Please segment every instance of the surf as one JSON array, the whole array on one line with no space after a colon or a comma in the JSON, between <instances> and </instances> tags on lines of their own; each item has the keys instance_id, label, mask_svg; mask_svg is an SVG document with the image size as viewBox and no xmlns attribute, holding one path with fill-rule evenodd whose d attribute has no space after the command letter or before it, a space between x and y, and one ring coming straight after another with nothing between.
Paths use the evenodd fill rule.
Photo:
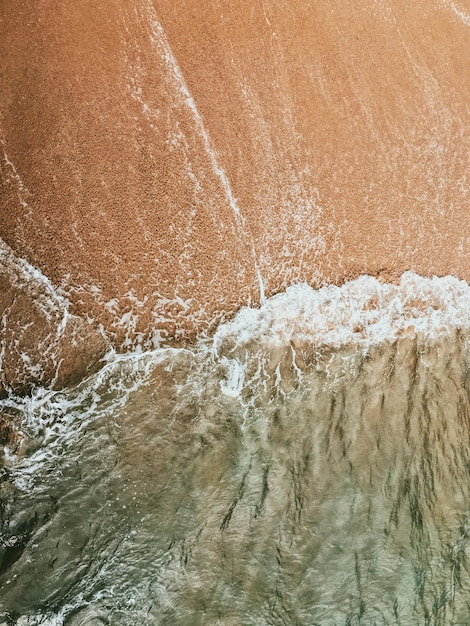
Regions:
<instances>
[{"instance_id":1,"label":"surf","mask_svg":"<svg viewBox=\"0 0 470 626\"><path fill-rule=\"evenodd\" d=\"M426 278L406 272L398 284L385 284L369 276L316 290L304 284L293 285L256 308L245 307L231 320L184 348L167 347L119 354L110 351L98 372L62 392L38 387L28 398L10 394L0 405L20 427L22 441L5 450L1 488L1 617L6 624L52 625L217 623L272 624L465 623L469 617L467 605L470 440L469 371L469 285L452 277Z\"/></svg>"}]
</instances>

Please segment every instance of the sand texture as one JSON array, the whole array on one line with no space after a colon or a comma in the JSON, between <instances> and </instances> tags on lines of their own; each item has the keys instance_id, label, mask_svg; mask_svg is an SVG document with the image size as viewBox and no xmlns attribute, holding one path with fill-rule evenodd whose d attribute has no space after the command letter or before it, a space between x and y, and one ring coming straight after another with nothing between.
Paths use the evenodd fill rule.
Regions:
<instances>
[{"instance_id":1,"label":"sand texture","mask_svg":"<svg viewBox=\"0 0 470 626\"><path fill-rule=\"evenodd\" d=\"M426 275L452 274L469 281L470 5L466 0L334 0L255 0L151 0L1 3L0 11L0 236L16 254L38 268L70 300L70 312L101 326L121 350L141 341L147 348L163 339L190 338L247 303L260 300L260 278L267 296L301 280L313 285L339 283L366 273L392 281L407 269Z\"/></svg>"}]
</instances>

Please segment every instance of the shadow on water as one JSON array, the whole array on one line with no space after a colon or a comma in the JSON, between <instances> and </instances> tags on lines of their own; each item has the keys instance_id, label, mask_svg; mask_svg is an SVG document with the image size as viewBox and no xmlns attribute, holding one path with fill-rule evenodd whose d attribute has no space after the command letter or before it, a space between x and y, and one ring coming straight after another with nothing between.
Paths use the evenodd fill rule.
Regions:
<instances>
[{"instance_id":1,"label":"shadow on water","mask_svg":"<svg viewBox=\"0 0 470 626\"><path fill-rule=\"evenodd\" d=\"M319 347L300 340L275 349L257 345L212 349L162 351L120 360L67 395L52 394L28 417L37 444L9 461L1 487L1 524L0 606L4 624L64 624L70 626L106 624L341 625L453 625L470 623L469 543L470 525L470 455L469 348L465 335L457 330L432 338L413 333L367 346Z\"/></svg>"}]
</instances>

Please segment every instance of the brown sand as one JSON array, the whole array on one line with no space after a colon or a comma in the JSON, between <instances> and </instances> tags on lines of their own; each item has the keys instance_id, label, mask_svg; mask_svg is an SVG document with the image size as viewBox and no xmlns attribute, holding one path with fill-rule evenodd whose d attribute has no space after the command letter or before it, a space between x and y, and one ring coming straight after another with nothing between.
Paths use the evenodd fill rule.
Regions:
<instances>
[{"instance_id":1,"label":"brown sand","mask_svg":"<svg viewBox=\"0 0 470 626\"><path fill-rule=\"evenodd\" d=\"M0 76L1 204L0 237L69 294L72 312L102 324L122 348L138 336L148 337L154 327L176 339L207 328L212 321L259 297L258 268L268 296L299 279L316 286L369 273L391 280L409 268L424 275L451 274L470 280L469 146L470 142L470 6L466 0L341 0L239 1L165 0L55 2L45 1L0 4Z\"/></svg>"}]
</instances>

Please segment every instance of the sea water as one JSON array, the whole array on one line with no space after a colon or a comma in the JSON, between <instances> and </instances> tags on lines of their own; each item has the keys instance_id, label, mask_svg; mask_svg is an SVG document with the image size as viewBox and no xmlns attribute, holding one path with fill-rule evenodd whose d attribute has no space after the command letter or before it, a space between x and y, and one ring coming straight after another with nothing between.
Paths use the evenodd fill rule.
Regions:
<instances>
[{"instance_id":1,"label":"sea water","mask_svg":"<svg viewBox=\"0 0 470 626\"><path fill-rule=\"evenodd\" d=\"M100 371L76 387L59 392L37 389L28 399L11 396L1 402L1 410L20 424L24 442L16 449L5 449L0 496L0 624L12 625L258 625L453 625L470 623L469 539L470 531L470 286L452 277L425 279L407 272L398 285L383 284L370 277L316 291L299 284L266 301L261 308L246 309L189 348L166 348L123 355L109 354Z\"/></svg>"}]
</instances>

